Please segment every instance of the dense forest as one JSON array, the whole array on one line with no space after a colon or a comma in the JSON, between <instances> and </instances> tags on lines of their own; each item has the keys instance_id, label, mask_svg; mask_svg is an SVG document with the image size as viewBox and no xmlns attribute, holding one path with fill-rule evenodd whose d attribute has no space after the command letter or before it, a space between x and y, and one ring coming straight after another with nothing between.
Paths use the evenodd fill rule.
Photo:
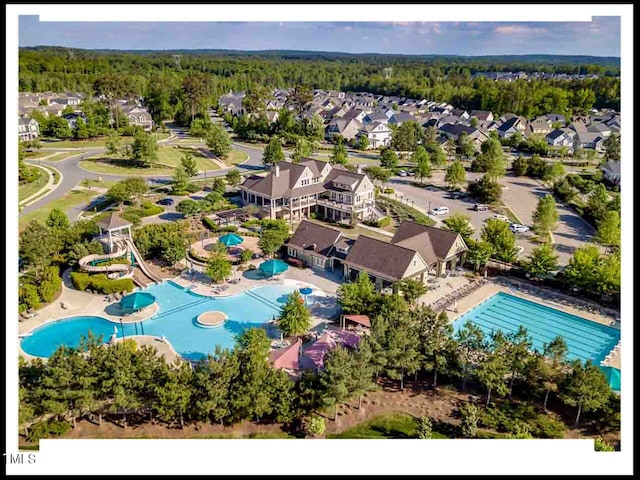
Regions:
<instances>
[{"instance_id":1,"label":"dense forest","mask_svg":"<svg viewBox=\"0 0 640 480\"><path fill-rule=\"evenodd\" d=\"M96 93L96 81L108 74L113 74L131 86L131 93L145 97L159 90L168 97L179 97L185 78L195 73L206 74L209 102L214 103L220 95L233 90L250 90L258 86L285 88L302 85L323 89L350 91L366 91L378 94L406 96L448 102L459 108L490 110L498 114L510 112L529 117L548 112L570 113L575 109L583 110L584 106L620 109L620 96L619 59L595 62L596 57L517 56L513 57L429 57L382 55L357 55L307 52L259 52L143 51L139 52L74 50L58 47L20 48L19 69L19 91L78 91L90 94ZM518 80L510 82L497 82L484 78L473 78L473 73L485 71L518 71L562 73L595 73L601 77L577 80L555 79ZM383 71L389 68L392 72L387 79ZM580 59L594 63L577 64Z\"/></svg>"}]
</instances>

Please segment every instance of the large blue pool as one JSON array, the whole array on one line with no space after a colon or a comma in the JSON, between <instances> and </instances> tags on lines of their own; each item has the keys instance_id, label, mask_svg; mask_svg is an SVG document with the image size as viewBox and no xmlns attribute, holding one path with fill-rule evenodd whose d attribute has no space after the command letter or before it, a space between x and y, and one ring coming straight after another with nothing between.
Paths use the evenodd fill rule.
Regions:
<instances>
[{"instance_id":1,"label":"large blue pool","mask_svg":"<svg viewBox=\"0 0 640 480\"><path fill-rule=\"evenodd\" d=\"M233 296L216 298L205 297L184 289L175 283L169 281L143 290L155 296L159 307L158 313L151 318L140 322L120 325L99 317L86 316L63 319L43 325L21 340L21 347L28 354L41 357L48 357L62 344L72 347L78 346L82 335L86 336L89 331L97 335L103 335L103 340L107 341L117 328L118 337L142 334L156 336L165 336L182 357L193 360L197 360L215 351L216 345L226 348L233 348L235 335L248 328L260 326L278 315L279 310L295 287L279 284L260 286ZM212 310L224 311L230 319L223 326L212 328L204 328L197 325L196 320L199 314Z\"/></svg>"},{"instance_id":2,"label":"large blue pool","mask_svg":"<svg viewBox=\"0 0 640 480\"><path fill-rule=\"evenodd\" d=\"M532 338L533 349L542 351L544 343L548 343L559 335L563 337L568 347L568 359L591 360L598 366L620 339L620 330L601 324L505 293L500 291L454 321L453 326L455 331L459 330L467 320L478 326L488 335L500 329L505 333L515 332L521 324Z\"/></svg>"}]
</instances>

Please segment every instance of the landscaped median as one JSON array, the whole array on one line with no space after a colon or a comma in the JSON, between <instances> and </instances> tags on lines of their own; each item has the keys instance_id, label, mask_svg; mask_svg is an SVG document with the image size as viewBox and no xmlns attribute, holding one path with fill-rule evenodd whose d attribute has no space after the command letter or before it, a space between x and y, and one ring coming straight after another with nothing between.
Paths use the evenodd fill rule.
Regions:
<instances>
[{"instance_id":1,"label":"landscaped median","mask_svg":"<svg viewBox=\"0 0 640 480\"><path fill-rule=\"evenodd\" d=\"M433 226L437 223L425 214L414 208L399 201L387 197L379 196L376 200L377 207L382 210L388 212L386 213L400 223L405 220L410 220L428 226Z\"/></svg>"}]
</instances>

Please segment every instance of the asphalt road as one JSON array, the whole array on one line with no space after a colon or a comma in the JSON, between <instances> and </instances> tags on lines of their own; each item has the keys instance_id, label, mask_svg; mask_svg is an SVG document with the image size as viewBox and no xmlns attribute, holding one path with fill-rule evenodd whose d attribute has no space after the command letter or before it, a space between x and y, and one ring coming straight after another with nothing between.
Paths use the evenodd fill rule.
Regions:
<instances>
[{"instance_id":1,"label":"asphalt road","mask_svg":"<svg viewBox=\"0 0 640 480\"><path fill-rule=\"evenodd\" d=\"M53 162L42 161L44 165L49 165L59 171L63 178L58 187L51 193L39 199L32 204L23 208L20 212L21 216L40 208L62 197L68 192L72 190L82 181L86 179L98 179L118 181L128 177L128 175L101 174L88 171L80 167L79 163L82 159L97 156L104 152L104 148L83 150L84 153L73 156L63 161ZM234 148L247 153L248 158L243 164L235 166L242 171L248 172L262 169L262 149L250 147L234 143ZM145 177L152 183L160 185L168 183L172 180L172 175L151 175ZM176 136L171 140L162 143L170 145L173 141L189 137L184 131L177 129L172 129L172 134ZM207 172L207 178L224 175L234 167ZM61 149L43 147L42 151L61 151ZM201 173L193 179L205 179L205 173ZM36 159L28 163L39 163Z\"/></svg>"}]
</instances>

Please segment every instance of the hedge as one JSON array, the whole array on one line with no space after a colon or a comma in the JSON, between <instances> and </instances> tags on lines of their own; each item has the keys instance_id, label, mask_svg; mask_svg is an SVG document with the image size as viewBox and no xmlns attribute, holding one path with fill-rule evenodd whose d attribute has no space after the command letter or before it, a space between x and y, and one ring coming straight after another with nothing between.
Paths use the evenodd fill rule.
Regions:
<instances>
[{"instance_id":1,"label":"hedge","mask_svg":"<svg viewBox=\"0 0 640 480\"><path fill-rule=\"evenodd\" d=\"M384 216L386 217L383 217L377 221L377 227L382 228L389 226L391 223L391 218L388 216Z\"/></svg>"},{"instance_id":2,"label":"hedge","mask_svg":"<svg viewBox=\"0 0 640 480\"><path fill-rule=\"evenodd\" d=\"M218 225L208 217L203 217L202 219L203 225L209 229L210 230L214 232L218 231Z\"/></svg>"},{"instance_id":3,"label":"hedge","mask_svg":"<svg viewBox=\"0 0 640 480\"><path fill-rule=\"evenodd\" d=\"M104 274L91 275L83 272L72 272L70 277L75 288L82 291L89 289L98 291L99 293L108 294L125 291L129 292L133 290L134 286L132 278L126 278L114 280L110 279Z\"/></svg>"},{"instance_id":4,"label":"hedge","mask_svg":"<svg viewBox=\"0 0 640 480\"><path fill-rule=\"evenodd\" d=\"M235 233L238 231L238 227L237 226L229 225L231 226L227 226L220 228L221 233L222 232L231 232Z\"/></svg>"},{"instance_id":5,"label":"hedge","mask_svg":"<svg viewBox=\"0 0 640 480\"><path fill-rule=\"evenodd\" d=\"M52 418L46 421L40 421L31 425L27 439L30 442L36 442L44 438L57 437L64 434L70 430L71 426L68 422L55 419Z\"/></svg>"}]
</instances>

